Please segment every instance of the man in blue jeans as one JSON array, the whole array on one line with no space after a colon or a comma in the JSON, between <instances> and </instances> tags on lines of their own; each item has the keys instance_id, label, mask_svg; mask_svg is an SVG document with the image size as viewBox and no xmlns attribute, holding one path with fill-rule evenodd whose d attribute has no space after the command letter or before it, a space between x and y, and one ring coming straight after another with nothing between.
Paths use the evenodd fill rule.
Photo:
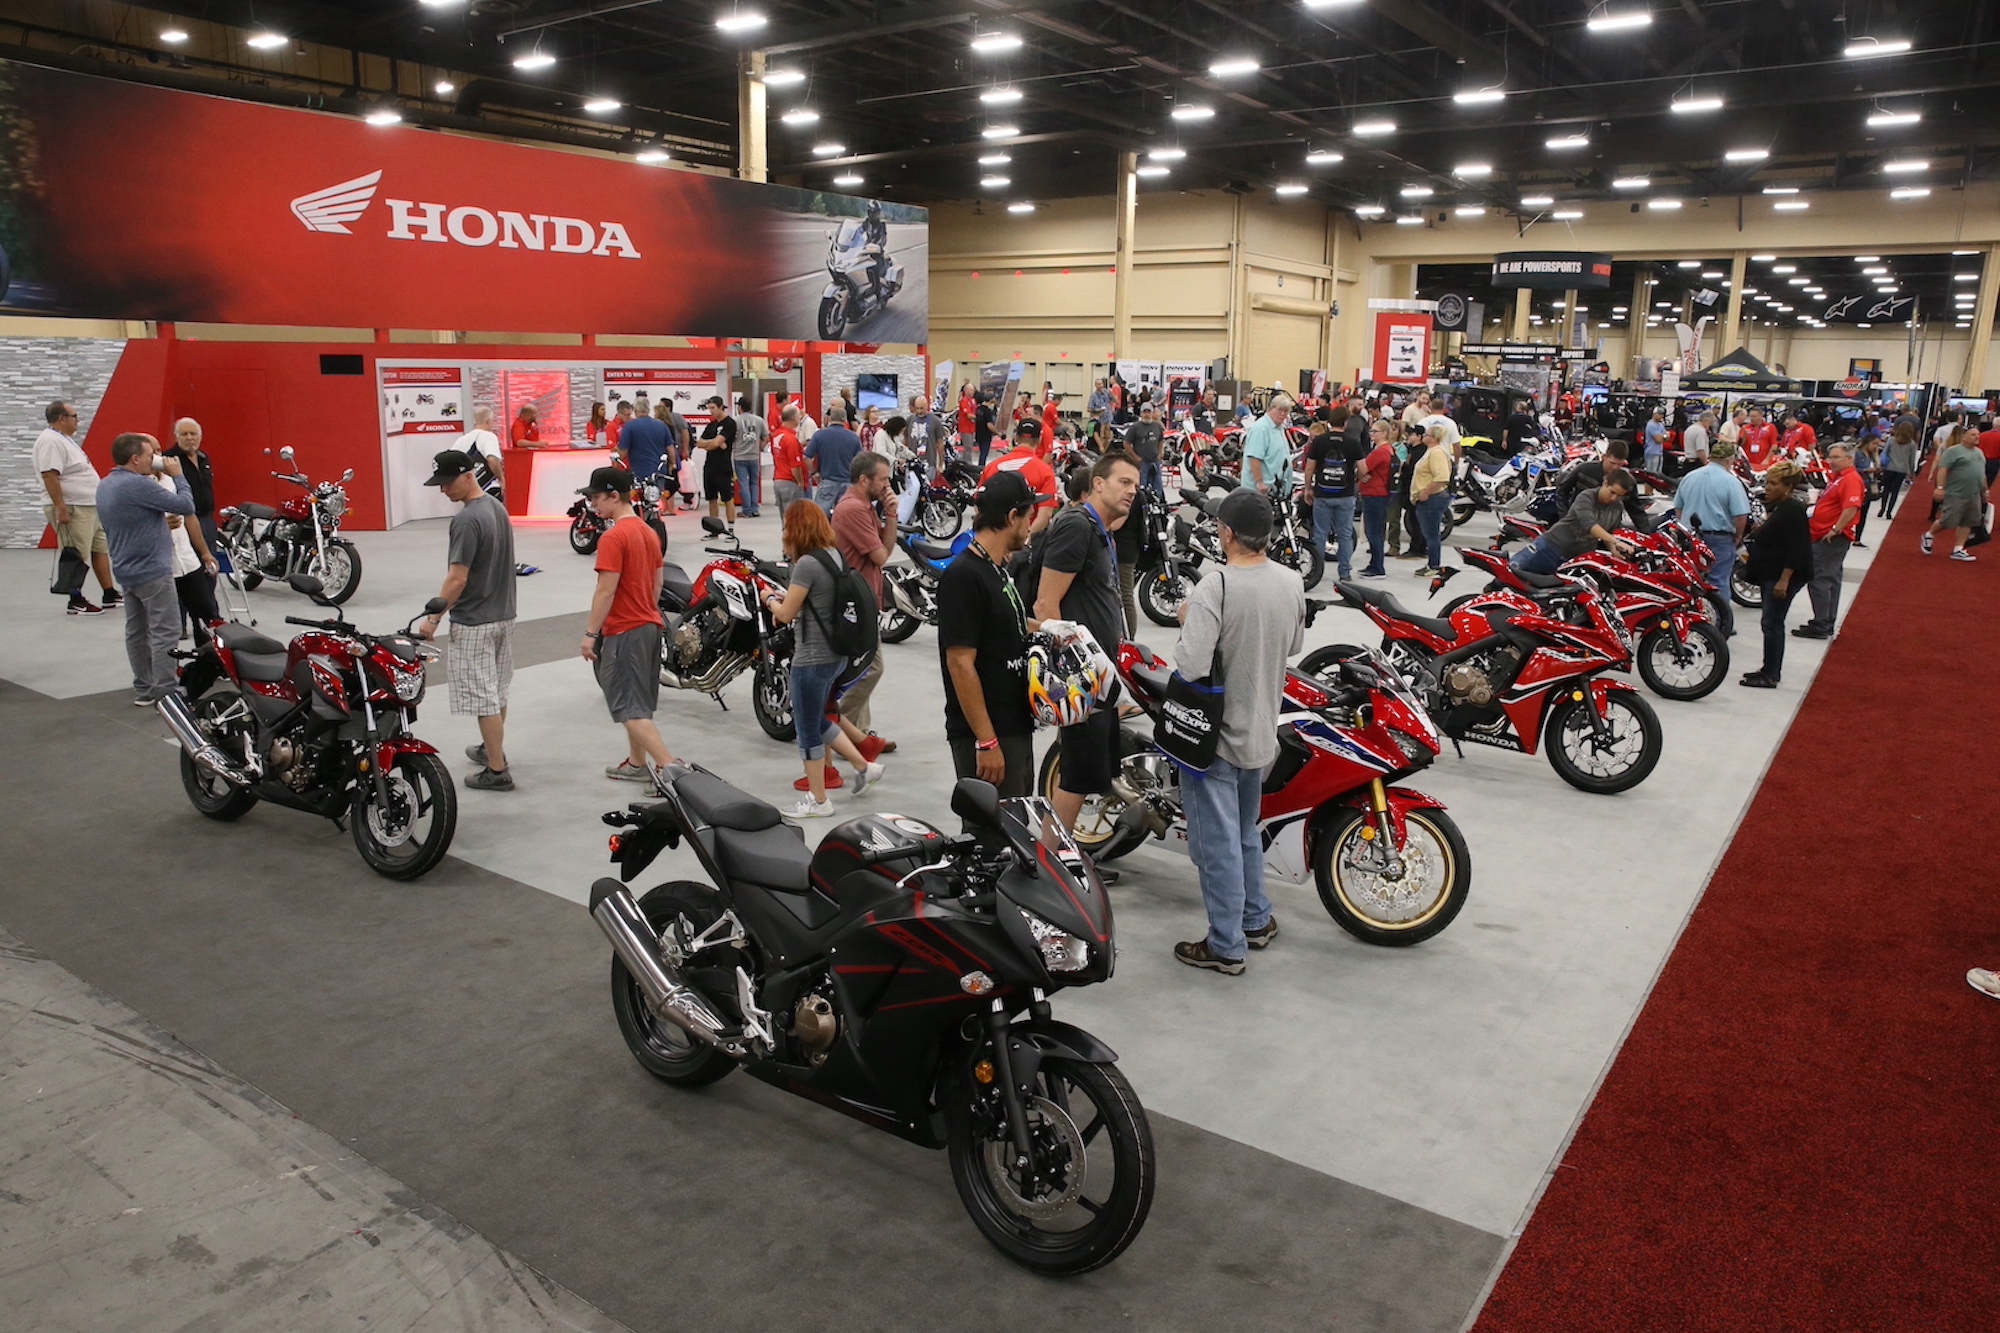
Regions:
<instances>
[{"instance_id":1,"label":"man in blue jeans","mask_svg":"<svg viewBox=\"0 0 2000 1333\"><path fill-rule=\"evenodd\" d=\"M1276 727L1288 659L1302 649L1305 608L1302 580L1295 571L1267 559L1265 550L1274 521L1270 500L1241 488L1223 499L1217 513L1219 537L1227 566L1201 581L1181 609L1182 629L1175 654L1180 671L1193 678L1208 676L1222 688L1224 700L1216 757L1204 775L1184 774L1182 790L1192 856L1198 871L1209 926L1203 939L1174 945L1175 959L1194 967L1235 975L1245 970L1246 949L1267 947L1279 933L1264 886L1263 844L1259 820L1263 772L1277 757Z\"/></svg>"},{"instance_id":2,"label":"man in blue jeans","mask_svg":"<svg viewBox=\"0 0 2000 1333\"><path fill-rule=\"evenodd\" d=\"M1627 556L1631 549L1612 534L1625 521L1625 498L1636 485L1629 470L1607 468L1602 482L1596 489L1579 492L1569 511L1530 546L1512 557L1510 567L1519 572L1553 576L1564 562L1601 544L1618 556Z\"/></svg>"},{"instance_id":3,"label":"man in blue jeans","mask_svg":"<svg viewBox=\"0 0 2000 1333\"><path fill-rule=\"evenodd\" d=\"M1729 596L1730 580L1749 515L1748 495L1734 473L1735 443L1718 438L1708 445L1708 463L1686 472L1675 492L1674 508L1710 550L1714 558L1706 576L1708 586L1719 594L1716 601L1721 611L1721 625L1725 635L1734 635L1733 613Z\"/></svg>"},{"instance_id":4,"label":"man in blue jeans","mask_svg":"<svg viewBox=\"0 0 2000 1333\"><path fill-rule=\"evenodd\" d=\"M1303 465L1306 491L1311 498L1314 548L1324 555L1329 534L1335 537L1337 578L1342 582L1352 578L1353 534L1359 469L1367 450L1348 432L1349 410L1344 406L1333 410L1331 422L1314 422L1309 436Z\"/></svg>"}]
</instances>

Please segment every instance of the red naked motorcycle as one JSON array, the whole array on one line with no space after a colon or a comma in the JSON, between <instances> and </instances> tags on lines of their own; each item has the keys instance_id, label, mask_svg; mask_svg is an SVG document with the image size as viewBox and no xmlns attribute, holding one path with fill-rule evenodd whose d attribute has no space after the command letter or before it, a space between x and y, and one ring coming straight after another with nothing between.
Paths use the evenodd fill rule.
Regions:
<instances>
[{"instance_id":1,"label":"red naked motorcycle","mask_svg":"<svg viewBox=\"0 0 2000 1333\"><path fill-rule=\"evenodd\" d=\"M272 471L272 477L303 490L276 507L250 502L223 508L217 516L222 547L234 572L230 576L247 593L267 579L287 579L290 574L304 573L320 581L330 604L345 604L359 588L362 570L361 556L353 543L337 535L349 505L345 485L355 474L349 467L337 481L312 482L302 471ZM285 445L277 455L289 468L297 468L294 448Z\"/></svg>"},{"instance_id":2,"label":"red naked motorcycle","mask_svg":"<svg viewBox=\"0 0 2000 1333\"><path fill-rule=\"evenodd\" d=\"M408 881L424 875L445 857L455 831L456 797L452 777L433 746L410 733L426 688L425 665L437 652L414 637L413 622L398 634L374 635L359 631L336 610L333 620L284 619L309 631L286 644L236 622L216 622L210 646L189 656L180 673L180 690L161 699L156 707L182 746L181 771L184 788L196 809L211 820L234 821L264 800L349 825L357 850L371 869L388 878ZM334 606L319 578L293 573L288 585L321 606ZM423 615L444 610L444 602L433 598Z\"/></svg>"},{"instance_id":3,"label":"red naked motorcycle","mask_svg":"<svg viewBox=\"0 0 2000 1333\"><path fill-rule=\"evenodd\" d=\"M1559 776L1582 791L1608 795L1635 787L1655 768L1663 747L1662 730L1655 711L1631 685L1603 677L1604 671L1629 669L1634 646L1631 633L1587 577L1578 576L1569 587L1528 595L1505 588L1476 594L1443 618L1423 617L1403 607L1391 593L1349 582L1337 585L1343 602L1366 613L1384 631L1383 653L1417 693L1446 736L1533 755L1546 741L1548 760ZM1351 645L1329 645L1303 657L1299 669L1323 677L1364 650Z\"/></svg>"},{"instance_id":4,"label":"red naked motorcycle","mask_svg":"<svg viewBox=\"0 0 2000 1333\"><path fill-rule=\"evenodd\" d=\"M1442 803L1425 793L1394 784L1430 766L1443 743L1424 707L1386 659L1359 649L1349 660L1329 668L1323 680L1288 672L1278 729L1279 756L1266 776L1260 814L1266 870L1295 885L1313 879L1325 909L1344 930L1368 944L1410 946L1441 932L1463 908L1470 885L1470 857L1464 838ZM1121 643L1115 659L1126 697L1144 710L1121 730L1121 771L1109 794L1087 800L1074 837L1098 861L1122 856L1152 836L1186 852L1189 842L1177 766L1152 743L1153 726L1165 699L1172 668L1142 645ZM1058 790L1060 749L1051 746L1040 771L1040 789L1046 797Z\"/></svg>"}]
</instances>

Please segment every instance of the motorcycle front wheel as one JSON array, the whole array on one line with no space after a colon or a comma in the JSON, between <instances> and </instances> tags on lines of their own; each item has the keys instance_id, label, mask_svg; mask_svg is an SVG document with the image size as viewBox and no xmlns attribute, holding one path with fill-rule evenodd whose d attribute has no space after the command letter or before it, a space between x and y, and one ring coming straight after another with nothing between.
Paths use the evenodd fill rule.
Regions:
<instances>
[{"instance_id":1,"label":"motorcycle front wheel","mask_svg":"<svg viewBox=\"0 0 2000 1333\"><path fill-rule=\"evenodd\" d=\"M572 520L568 533L568 541L574 553L581 555L592 555L598 547L602 534L602 526L598 523L580 516Z\"/></svg>"},{"instance_id":2,"label":"motorcycle front wheel","mask_svg":"<svg viewBox=\"0 0 2000 1333\"><path fill-rule=\"evenodd\" d=\"M927 499L921 502L918 513L919 523L926 536L936 542L948 542L957 536L963 528L964 516L962 507L952 500L944 499Z\"/></svg>"},{"instance_id":3,"label":"motorcycle front wheel","mask_svg":"<svg viewBox=\"0 0 2000 1333\"><path fill-rule=\"evenodd\" d=\"M941 1094L947 1125L947 1149L954 1182L966 1210L984 1237L1007 1257L1033 1271L1052 1276L1084 1274L1111 1262L1134 1241L1150 1212L1157 1167L1149 1124L1136 1094L1116 1066L1049 1055L1024 1094L1032 1155L1024 1173L992 1085L978 1083L968 1068L947 1072Z\"/></svg>"},{"instance_id":4,"label":"motorcycle front wheel","mask_svg":"<svg viewBox=\"0 0 2000 1333\"><path fill-rule=\"evenodd\" d=\"M736 1062L724 1053L697 1040L676 1025L653 1012L636 980L614 953L611 968L612 1003L618 1027L636 1061L649 1073L667 1083L689 1088L705 1086L720 1080L736 1068ZM681 880L658 886L640 898L637 906L652 929L664 939L675 938L683 946L720 918L721 910L715 891L705 884Z\"/></svg>"},{"instance_id":5,"label":"motorcycle front wheel","mask_svg":"<svg viewBox=\"0 0 2000 1333\"><path fill-rule=\"evenodd\" d=\"M344 604L359 589L362 573L361 555L351 542L337 539L326 542L323 560L316 556L308 565L307 572L322 580L324 596L335 605Z\"/></svg>"},{"instance_id":6,"label":"motorcycle front wheel","mask_svg":"<svg viewBox=\"0 0 2000 1333\"><path fill-rule=\"evenodd\" d=\"M896 606L891 597L885 596L880 613L879 638L886 643L901 643L912 637L923 622Z\"/></svg>"},{"instance_id":7,"label":"motorcycle front wheel","mask_svg":"<svg viewBox=\"0 0 2000 1333\"><path fill-rule=\"evenodd\" d=\"M1127 854L1146 839L1144 829L1121 830L1116 822L1127 808L1125 802L1109 792L1087 796L1072 831L1074 842L1096 862L1107 862ZM1047 748L1038 774L1037 789L1044 798L1053 802L1059 789L1060 769L1060 743L1052 742Z\"/></svg>"},{"instance_id":8,"label":"motorcycle front wheel","mask_svg":"<svg viewBox=\"0 0 2000 1333\"><path fill-rule=\"evenodd\" d=\"M387 776L388 802L380 802L372 775L362 775L356 784L349 816L352 836L363 861L378 874L394 880L414 880L434 868L445 857L455 831L456 789L445 763L435 754L401 754Z\"/></svg>"},{"instance_id":9,"label":"motorcycle front wheel","mask_svg":"<svg viewBox=\"0 0 2000 1333\"><path fill-rule=\"evenodd\" d=\"M1591 706L1587 698L1580 701L1565 697L1550 710L1545 736L1549 762L1560 777L1574 787L1595 794L1617 794L1640 784L1656 766L1663 748L1663 732L1656 712L1641 696L1622 689L1610 694L1606 701L1607 736L1599 739L1592 725Z\"/></svg>"},{"instance_id":10,"label":"motorcycle front wheel","mask_svg":"<svg viewBox=\"0 0 2000 1333\"><path fill-rule=\"evenodd\" d=\"M1454 493L1449 504L1449 515L1455 525L1461 525L1470 521L1477 511L1476 503L1467 495Z\"/></svg>"},{"instance_id":11,"label":"motorcycle front wheel","mask_svg":"<svg viewBox=\"0 0 2000 1333\"><path fill-rule=\"evenodd\" d=\"M1374 827L1359 809L1343 808L1315 838L1313 862L1316 884L1323 904L1336 923L1355 938L1378 946L1403 947L1424 941L1443 931L1462 909L1470 889L1470 860L1467 845L1457 826L1442 810L1416 809L1406 813L1406 840L1393 876L1385 868L1371 864L1378 840L1362 836Z\"/></svg>"},{"instance_id":12,"label":"motorcycle front wheel","mask_svg":"<svg viewBox=\"0 0 2000 1333\"><path fill-rule=\"evenodd\" d=\"M1300 574L1304 590L1311 591L1318 585L1325 573L1325 552L1314 548L1314 543L1309 538L1302 543L1287 543L1284 549L1273 553L1280 562Z\"/></svg>"},{"instance_id":13,"label":"motorcycle front wheel","mask_svg":"<svg viewBox=\"0 0 2000 1333\"><path fill-rule=\"evenodd\" d=\"M1174 627L1179 624L1178 611L1191 592L1193 580L1186 574L1160 565L1140 573L1136 593L1138 604L1149 620L1162 627Z\"/></svg>"},{"instance_id":14,"label":"motorcycle front wheel","mask_svg":"<svg viewBox=\"0 0 2000 1333\"><path fill-rule=\"evenodd\" d=\"M818 314L818 327L821 338L828 341L841 341L848 325L847 301L843 295L822 298Z\"/></svg>"},{"instance_id":15,"label":"motorcycle front wheel","mask_svg":"<svg viewBox=\"0 0 2000 1333\"><path fill-rule=\"evenodd\" d=\"M787 743L795 741L797 734L791 699L788 662L773 664L767 656L761 656L753 673L753 712L761 728L772 739Z\"/></svg>"},{"instance_id":16,"label":"motorcycle front wheel","mask_svg":"<svg viewBox=\"0 0 2000 1333\"><path fill-rule=\"evenodd\" d=\"M246 535L239 540L230 540L226 538L229 560L234 569L238 584L246 593L258 587L264 580L264 575L257 569L255 542Z\"/></svg>"},{"instance_id":17,"label":"motorcycle front wheel","mask_svg":"<svg viewBox=\"0 0 2000 1333\"><path fill-rule=\"evenodd\" d=\"M1655 629L1639 642L1635 659L1638 673L1651 692L1676 701L1698 700L1717 689L1730 669L1730 652L1723 633L1706 620L1692 625L1685 643L1679 641L1670 628Z\"/></svg>"}]
</instances>

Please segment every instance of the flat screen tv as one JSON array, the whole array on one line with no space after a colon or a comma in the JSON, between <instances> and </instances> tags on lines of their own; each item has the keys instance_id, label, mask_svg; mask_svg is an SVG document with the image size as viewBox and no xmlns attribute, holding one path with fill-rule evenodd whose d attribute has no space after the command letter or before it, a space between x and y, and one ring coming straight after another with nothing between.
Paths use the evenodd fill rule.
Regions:
<instances>
[{"instance_id":1,"label":"flat screen tv","mask_svg":"<svg viewBox=\"0 0 2000 1333\"><path fill-rule=\"evenodd\" d=\"M898 388L898 374L862 373L857 375L855 385L857 405L862 409L873 407L885 412L893 412L899 407Z\"/></svg>"}]
</instances>

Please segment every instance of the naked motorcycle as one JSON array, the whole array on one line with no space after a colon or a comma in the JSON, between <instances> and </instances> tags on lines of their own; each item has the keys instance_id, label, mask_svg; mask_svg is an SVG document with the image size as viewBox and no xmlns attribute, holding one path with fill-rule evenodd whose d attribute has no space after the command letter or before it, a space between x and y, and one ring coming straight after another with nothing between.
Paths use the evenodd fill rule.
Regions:
<instances>
[{"instance_id":1,"label":"naked motorcycle","mask_svg":"<svg viewBox=\"0 0 2000 1333\"><path fill-rule=\"evenodd\" d=\"M234 821L264 800L348 825L358 852L372 870L390 879L412 880L434 868L447 854L455 830L456 796L451 775L433 747L410 732L426 689L426 663L438 654L414 635L415 620L395 635L364 634L336 610L332 620L284 619L308 630L287 644L236 622L217 622L209 647L187 656L177 691L162 698L156 706L181 746L182 785L196 809L211 820ZM288 585L320 606L336 606L316 577L294 573ZM422 614L444 611L444 601L433 598Z\"/></svg>"},{"instance_id":2,"label":"naked motorcycle","mask_svg":"<svg viewBox=\"0 0 2000 1333\"><path fill-rule=\"evenodd\" d=\"M590 890L590 913L612 943L611 1000L620 1031L640 1067L667 1084L699 1089L741 1068L754 1077L924 1147L945 1149L961 1202L984 1237L1011 1260L1047 1276L1084 1273L1113 1261L1139 1233L1152 1203L1156 1163L1146 1114L1103 1041L1053 1017L1049 994L1110 979L1116 958L1110 901L1092 865L1039 799L998 800L992 785L966 778L953 789L952 807L970 831L957 837L902 814L868 814L833 827L813 850L776 809L698 767L655 776L661 800L606 814L620 879L600 878ZM625 886L664 850L687 842L710 882L671 881L635 898Z\"/></svg>"},{"instance_id":3,"label":"naked motorcycle","mask_svg":"<svg viewBox=\"0 0 2000 1333\"><path fill-rule=\"evenodd\" d=\"M905 278L904 268L887 255L882 246L868 242L863 222L850 219L828 234L829 243L824 262L830 279L820 299L817 322L820 338L830 341L842 341L850 325L859 323L881 311L902 288ZM879 293L874 280L877 268L880 272Z\"/></svg>"},{"instance_id":4,"label":"naked motorcycle","mask_svg":"<svg viewBox=\"0 0 2000 1333\"><path fill-rule=\"evenodd\" d=\"M706 694L727 710L720 692L747 668L753 675L753 712L764 733L782 742L796 739L789 676L794 637L791 625L777 625L764 601L769 594L782 594L789 583L790 566L759 559L754 551L742 546L719 518L703 516L703 531L720 544L702 548L717 557L692 578L678 564L664 563L659 604L663 616L661 685Z\"/></svg>"},{"instance_id":5,"label":"naked motorcycle","mask_svg":"<svg viewBox=\"0 0 2000 1333\"><path fill-rule=\"evenodd\" d=\"M593 555L610 524L596 513L587 496L579 496L565 514L571 521L568 533L569 544L574 552L581 555ZM634 513L660 536L663 552L667 545L667 532L658 515L664 513L663 498L669 494L676 483L670 475L662 473L638 482L633 497Z\"/></svg>"},{"instance_id":6,"label":"naked motorcycle","mask_svg":"<svg viewBox=\"0 0 2000 1333\"><path fill-rule=\"evenodd\" d=\"M219 535L236 580L246 593L267 579L284 580L298 572L318 579L329 602L343 605L359 588L362 572L361 555L351 542L336 536L349 506L345 485L354 478L351 467L336 481L314 483L301 471L273 471L271 476L305 491L276 507L250 502L223 508L217 516ZM277 455L288 466L295 464L295 450L285 445Z\"/></svg>"},{"instance_id":7,"label":"naked motorcycle","mask_svg":"<svg viewBox=\"0 0 2000 1333\"><path fill-rule=\"evenodd\" d=\"M926 537L935 542L951 541L962 533L966 510L972 503L980 482L980 471L975 465L956 458L947 458L936 476L927 479L920 494L916 514L918 525Z\"/></svg>"}]
</instances>

